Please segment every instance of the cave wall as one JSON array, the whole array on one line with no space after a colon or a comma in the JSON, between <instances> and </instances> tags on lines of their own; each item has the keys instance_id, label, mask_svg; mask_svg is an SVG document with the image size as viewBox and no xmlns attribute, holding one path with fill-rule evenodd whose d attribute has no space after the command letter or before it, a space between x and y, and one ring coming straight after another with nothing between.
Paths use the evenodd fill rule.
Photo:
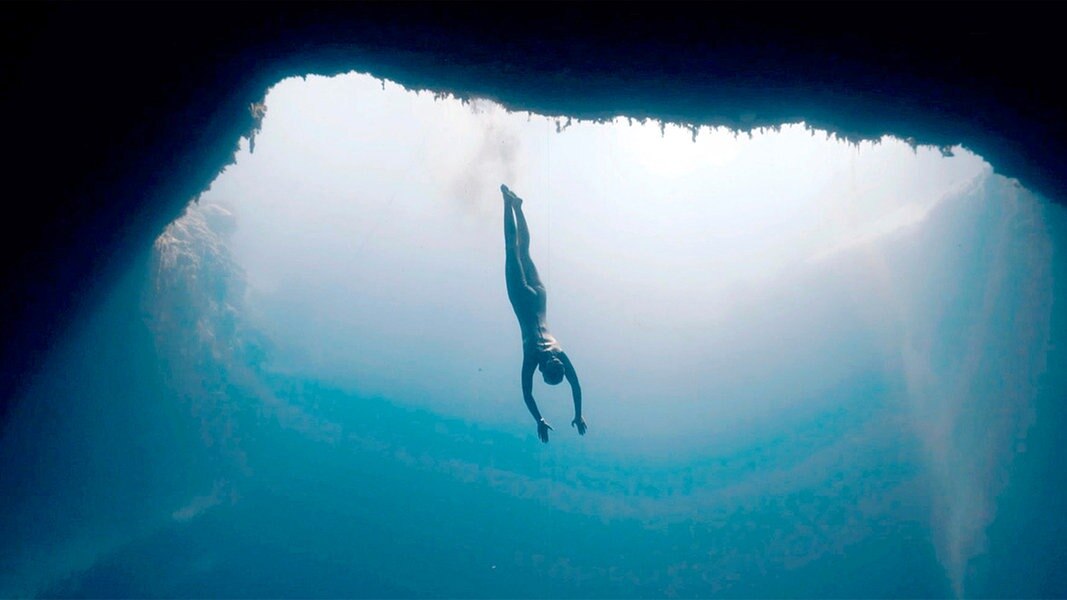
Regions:
<instances>
[{"instance_id":1,"label":"cave wall","mask_svg":"<svg viewBox=\"0 0 1067 600\"><path fill-rule=\"evenodd\" d=\"M358 4L130 4L43 3L8 5L0 48L8 189L2 239L0 419L50 347L79 311L98 299L136 248L144 249L232 158L238 140L256 125L249 108L276 81L287 76L360 70L412 87L492 98L515 110L593 119L622 115L748 129L801 120L855 140L891 135L940 146L961 144L989 159L997 170L1057 202L1067 201L1067 179L1060 165L1065 153L1065 98L1055 78L1059 45L1054 3L950 3L442 4L386 3Z\"/></svg>"}]
</instances>

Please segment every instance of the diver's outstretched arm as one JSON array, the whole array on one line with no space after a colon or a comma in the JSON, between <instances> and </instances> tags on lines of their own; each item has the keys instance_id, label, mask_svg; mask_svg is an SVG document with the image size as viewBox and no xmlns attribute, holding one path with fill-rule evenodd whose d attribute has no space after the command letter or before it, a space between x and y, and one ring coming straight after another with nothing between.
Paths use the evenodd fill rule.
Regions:
<instances>
[{"instance_id":1,"label":"diver's outstretched arm","mask_svg":"<svg viewBox=\"0 0 1067 600\"><path fill-rule=\"evenodd\" d=\"M548 443L548 431L553 428L544 420L539 411L532 394L533 380L533 375L537 367L537 361L535 356L530 353L524 352L524 357L521 378L524 400L529 411L537 423L538 429L538 437L543 443Z\"/></svg>"},{"instance_id":2,"label":"diver's outstretched arm","mask_svg":"<svg viewBox=\"0 0 1067 600\"><path fill-rule=\"evenodd\" d=\"M587 429L582 414L582 394L580 384L574 368L567 355L561 351L559 357L565 368L565 376L572 389L575 416L572 422L572 426L576 427L580 435L584 435Z\"/></svg>"}]
</instances>

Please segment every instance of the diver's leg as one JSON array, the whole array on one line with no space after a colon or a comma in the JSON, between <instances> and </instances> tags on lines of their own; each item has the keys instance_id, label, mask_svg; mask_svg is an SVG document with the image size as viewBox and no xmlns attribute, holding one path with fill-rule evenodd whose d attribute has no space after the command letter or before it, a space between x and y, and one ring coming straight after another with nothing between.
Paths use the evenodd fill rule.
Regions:
<instances>
[{"instance_id":1,"label":"diver's leg","mask_svg":"<svg viewBox=\"0 0 1067 600\"><path fill-rule=\"evenodd\" d=\"M517 230L516 221L512 207L512 201L505 196L504 203L504 234L506 250L510 253L516 248L516 244Z\"/></svg>"},{"instance_id":2,"label":"diver's leg","mask_svg":"<svg viewBox=\"0 0 1067 600\"><path fill-rule=\"evenodd\" d=\"M522 209L521 200L520 201L511 203L514 211L517 224L517 246L519 257L525 273L528 284L533 287L543 287L537 270L529 254L530 238L529 229Z\"/></svg>"},{"instance_id":3,"label":"diver's leg","mask_svg":"<svg viewBox=\"0 0 1067 600\"><path fill-rule=\"evenodd\" d=\"M519 257L517 242L517 230L516 221L512 207L512 201L505 196L504 207L504 231L506 258L505 270L506 282L509 298L514 305L518 298L517 294L526 289L526 283Z\"/></svg>"}]
</instances>

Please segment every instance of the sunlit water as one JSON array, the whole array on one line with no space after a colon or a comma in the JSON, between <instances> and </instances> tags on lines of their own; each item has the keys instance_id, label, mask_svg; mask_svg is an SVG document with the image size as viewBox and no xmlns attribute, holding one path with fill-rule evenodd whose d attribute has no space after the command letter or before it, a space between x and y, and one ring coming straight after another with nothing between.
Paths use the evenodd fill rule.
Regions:
<instances>
[{"instance_id":1,"label":"sunlit water","mask_svg":"<svg viewBox=\"0 0 1067 600\"><path fill-rule=\"evenodd\" d=\"M1062 339L1062 269L1063 211L1026 191L962 147L945 153L891 139L853 144L795 124L749 134L620 120L597 124L508 112L490 102L437 97L355 75L282 81L269 92L263 128L210 187L42 371L2 439L2 464L12 474L0 573L0 595L597 597L1058 595L1064 579L1048 579L1058 556L1035 550L1066 522L1056 513L1039 530L1026 525L1054 488L1037 483L1054 444L1064 387L1055 342ZM574 363L585 393L586 437L572 430L569 390L535 381L535 397L554 430L548 445L540 444L519 390L520 336L504 288L501 182L525 198L534 258L548 287L548 321Z\"/></svg>"}]
</instances>

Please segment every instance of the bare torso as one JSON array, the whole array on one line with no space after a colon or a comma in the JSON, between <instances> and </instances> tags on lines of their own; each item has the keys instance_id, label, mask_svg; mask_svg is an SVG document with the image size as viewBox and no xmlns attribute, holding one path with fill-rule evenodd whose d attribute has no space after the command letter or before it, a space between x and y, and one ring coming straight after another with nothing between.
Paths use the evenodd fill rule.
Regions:
<instances>
[{"instance_id":1,"label":"bare torso","mask_svg":"<svg viewBox=\"0 0 1067 600\"><path fill-rule=\"evenodd\" d=\"M508 294L519 324L522 337L524 351L533 352L538 355L544 352L560 352L561 348L557 340L549 331L546 320L546 309L547 305L546 292L543 286L526 286L520 281L513 282L512 278L508 278Z\"/></svg>"}]
</instances>

